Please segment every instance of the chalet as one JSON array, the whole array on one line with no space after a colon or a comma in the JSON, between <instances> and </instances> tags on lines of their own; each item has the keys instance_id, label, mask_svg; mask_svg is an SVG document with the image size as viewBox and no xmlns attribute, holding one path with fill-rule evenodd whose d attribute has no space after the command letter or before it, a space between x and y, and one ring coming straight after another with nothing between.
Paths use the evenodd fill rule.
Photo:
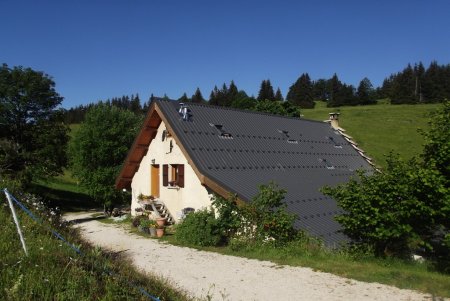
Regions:
<instances>
[{"instance_id":1,"label":"chalet","mask_svg":"<svg viewBox=\"0 0 450 301\"><path fill-rule=\"evenodd\" d=\"M334 200L320 192L320 187L346 182L358 169L371 170L371 161L338 126L336 113L331 115L331 125L323 122L277 116L263 113L191 103L187 104L180 104L174 101L158 99L151 104L143 125L127 157L116 183L117 189L131 189L132 198L131 207L133 212L139 207L138 198L139 194L152 195L162 203L176 221L182 217L185 208L199 209L211 205L211 198L214 193L227 197L231 194L236 194L241 201L249 201L258 191L258 186L273 181L283 188L287 190L285 201L288 211L296 214L295 227L305 230L314 236L322 238L327 245L334 245L346 239L334 217L342 211Z\"/></svg>"}]
</instances>

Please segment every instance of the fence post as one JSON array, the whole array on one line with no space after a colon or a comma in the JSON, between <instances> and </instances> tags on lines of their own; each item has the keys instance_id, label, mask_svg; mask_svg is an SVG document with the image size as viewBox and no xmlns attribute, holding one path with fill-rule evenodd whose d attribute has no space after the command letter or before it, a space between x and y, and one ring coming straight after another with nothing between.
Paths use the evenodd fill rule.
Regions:
<instances>
[{"instance_id":1,"label":"fence post","mask_svg":"<svg viewBox=\"0 0 450 301\"><path fill-rule=\"evenodd\" d=\"M13 204L10 197L9 193L5 187L4 192L5 194L9 204L9 206L11 210L15 224L16 224L17 230L26 256L28 256L28 252L26 246L23 236L20 226L19 221L16 214Z\"/></svg>"}]
</instances>

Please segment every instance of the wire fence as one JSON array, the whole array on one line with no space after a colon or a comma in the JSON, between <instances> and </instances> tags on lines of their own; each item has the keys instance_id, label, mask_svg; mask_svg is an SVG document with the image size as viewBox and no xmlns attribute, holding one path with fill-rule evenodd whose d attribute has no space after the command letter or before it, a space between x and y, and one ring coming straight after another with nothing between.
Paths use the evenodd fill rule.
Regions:
<instances>
[{"instance_id":1,"label":"wire fence","mask_svg":"<svg viewBox=\"0 0 450 301\"><path fill-rule=\"evenodd\" d=\"M80 249L73 244L68 241L58 232L49 226L44 224L44 221L38 217L21 202L16 198L6 189L2 189L8 201L10 209L12 213L14 221L16 225L23 248L26 255L28 256L28 253L23 235L18 218L15 211L13 202L23 211L37 223L43 225L58 239L62 241L79 255L83 257L84 255ZM153 295L148 292L143 288L135 284L130 281L122 279L131 287L132 287L151 300L156 301L161 301L159 298ZM105 274L114 277L121 278L118 274L106 269L104 269Z\"/></svg>"}]
</instances>

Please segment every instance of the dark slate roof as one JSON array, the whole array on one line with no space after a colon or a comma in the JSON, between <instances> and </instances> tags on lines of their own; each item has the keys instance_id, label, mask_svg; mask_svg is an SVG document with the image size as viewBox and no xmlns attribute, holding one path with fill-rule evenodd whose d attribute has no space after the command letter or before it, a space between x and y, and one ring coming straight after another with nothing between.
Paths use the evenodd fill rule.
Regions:
<instances>
[{"instance_id":1,"label":"dark slate roof","mask_svg":"<svg viewBox=\"0 0 450 301\"><path fill-rule=\"evenodd\" d=\"M323 238L327 245L334 245L348 239L338 231L342 228L333 218L335 214L342 212L334 200L320 193L319 189L325 185L333 185L347 181L359 169L372 169L365 160L343 137L326 123L295 118L290 118L255 112L191 103L187 104L190 110L189 120L185 121L178 112L180 106L177 102L157 100L158 105L178 138L201 173L211 179L230 192L235 193L244 201L250 200L258 191L258 186L273 181L283 188L287 190L285 201L288 211L296 214L295 227L306 230L314 236ZM221 136L222 133L229 133L233 138ZM222 125L221 131L214 125Z\"/></svg>"}]
</instances>

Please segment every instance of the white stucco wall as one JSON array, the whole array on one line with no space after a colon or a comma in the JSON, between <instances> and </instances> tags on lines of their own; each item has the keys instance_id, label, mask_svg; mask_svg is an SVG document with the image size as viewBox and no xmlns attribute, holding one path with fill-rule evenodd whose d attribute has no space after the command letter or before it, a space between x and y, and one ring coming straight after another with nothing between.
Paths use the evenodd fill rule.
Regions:
<instances>
[{"instance_id":1,"label":"white stucco wall","mask_svg":"<svg viewBox=\"0 0 450 301\"><path fill-rule=\"evenodd\" d=\"M133 177L131 185L132 191L132 200L131 207L133 215L138 205L138 194L150 195L151 187L151 164L158 164L160 173L159 177L160 189L160 195L159 199L164 203L174 218L178 221L181 215L181 210L187 207L191 207L197 210L211 205L211 195L208 191L200 182L197 176L173 138L169 137L162 141L162 132L167 129L163 121L160 123L156 136L152 141L147 152L146 156L143 157L138 170ZM162 176L164 164L184 164L184 178L185 176L184 188L176 188L162 186L163 182ZM170 141L172 141L173 148L170 153Z\"/></svg>"}]
</instances>

